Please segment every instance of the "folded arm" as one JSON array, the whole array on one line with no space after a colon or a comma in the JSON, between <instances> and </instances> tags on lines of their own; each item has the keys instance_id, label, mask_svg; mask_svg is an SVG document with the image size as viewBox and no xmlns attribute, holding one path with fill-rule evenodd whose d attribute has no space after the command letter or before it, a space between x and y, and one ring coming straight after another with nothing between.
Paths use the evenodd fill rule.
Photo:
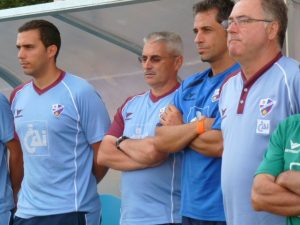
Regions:
<instances>
[{"instance_id":1,"label":"folded arm","mask_svg":"<svg viewBox=\"0 0 300 225\"><path fill-rule=\"evenodd\" d=\"M267 174L259 174L255 176L252 192L252 204L255 210L260 211L267 211L276 214L284 216L295 216L300 215L300 196L277 183L275 177L271 175Z\"/></svg>"},{"instance_id":2,"label":"folded arm","mask_svg":"<svg viewBox=\"0 0 300 225\"><path fill-rule=\"evenodd\" d=\"M21 187L21 183L23 178L23 172L24 174L23 167L23 159L21 147L19 141L15 139L12 139L12 140L6 143L6 145L8 148L10 152L9 161L10 177L12 184L13 193L15 202L17 201L17 195Z\"/></svg>"},{"instance_id":3,"label":"folded arm","mask_svg":"<svg viewBox=\"0 0 300 225\"><path fill-rule=\"evenodd\" d=\"M219 130L209 130L198 136L188 145L195 151L209 157L221 157L223 152L223 143L222 132Z\"/></svg>"},{"instance_id":4,"label":"folded arm","mask_svg":"<svg viewBox=\"0 0 300 225\"><path fill-rule=\"evenodd\" d=\"M282 173L276 178L276 183L283 187L300 196L300 172L298 171L289 170Z\"/></svg>"},{"instance_id":5,"label":"folded arm","mask_svg":"<svg viewBox=\"0 0 300 225\"><path fill-rule=\"evenodd\" d=\"M200 135L198 133L198 121L193 122L185 124L183 122L182 116L178 109L174 106L169 106L166 110L162 117L160 122L163 126L156 128L155 147L161 151L168 152L176 152L181 150L187 146L198 152L207 156L218 157L222 156L223 148L223 141L221 131L217 130L211 130L212 125L216 119L212 118L206 118L204 121L204 126L206 131Z\"/></svg>"},{"instance_id":6,"label":"folded arm","mask_svg":"<svg viewBox=\"0 0 300 225\"><path fill-rule=\"evenodd\" d=\"M117 138L111 135L106 135L103 140L99 150L97 160L98 164L117 170L124 171L143 169L147 167L147 166L132 159L126 154L118 149L117 148L115 143L116 143Z\"/></svg>"},{"instance_id":7,"label":"folded arm","mask_svg":"<svg viewBox=\"0 0 300 225\"><path fill-rule=\"evenodd\" d=\"M122 142L121 141L120 147L125 154L135 161L140 163L148 167L156 166L166 160L168 156L168 153L162 152L157 150L154 145L154 138L152 137L147 137L143 139L127 139Z\"/></svg>"}]
</instances>

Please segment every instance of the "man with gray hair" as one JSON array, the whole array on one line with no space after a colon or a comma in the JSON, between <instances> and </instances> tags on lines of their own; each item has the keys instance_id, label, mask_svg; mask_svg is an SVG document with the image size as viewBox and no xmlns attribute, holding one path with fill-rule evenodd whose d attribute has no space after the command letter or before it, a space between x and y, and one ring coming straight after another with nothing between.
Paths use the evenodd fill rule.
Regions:
<instances>
[{"instance_id":1,"label":"man with gray hair","mask_svg":"<svg viewBox=\"0 0 300 225\"><path fill-rule=\"evenodd\" d=\"M183 46L181 38L177 34L169 32L155 32L148 35L144 40L143 54L139 58L144 70L144 78L146 82L150 87L149 91L128 98L122 106L118 109L111 127L102 142L98 157L98 163L114 169L122 171L121 192L122 207L120 225L141 225L178 224L182 221L179 213L180 201L181 153L175 154L169 154L160 152L155 149L153 143L153 138L157 124L159 123L160 116L168 105L172 103L174 94L179 85L177 74L182 65L183 59Z\"/></svg>"},{"instance_id":2,"label":"man with gray hair","mask_svg":"<svg viewBox=\"0 0 300 225\"><path fill-rule=\"evenodd\" d=\"M256 171L265 153L270 136L278 124L288 116L300 112L300 96L299 91L300 81L299 62L283 56L281 52L287 26L287 8L284 0L240 0L234 7L228 20L223 23L228 33L227 43L230 55L240 63L241 71L227 80L223 86L219 103L220 112L222 116L222 129L224 141L224 147L222 167L222 187L227 225L285 225L285 218L274 214L288 215L285 213L295 214L297 207L299 212L300 198L288 192L284 186L280 187L281 180L276 167L284 162L288 162L289 158L280 158L277 152L274 160L267 154L265 163ZM298 146L292 145L290 156L299 157ZM255 212L251 204L251 194L253 206L256 210L269 212ZM290 148L290 142L288 138L285 142ZM285 168L297 171L297 167L293 168ZM294 207L288 207L289 204L294 204ZM296 143L300 142L296 139L292 139ZM254 175L254 185L251 193Z\"/></svg>"}]
</instances>

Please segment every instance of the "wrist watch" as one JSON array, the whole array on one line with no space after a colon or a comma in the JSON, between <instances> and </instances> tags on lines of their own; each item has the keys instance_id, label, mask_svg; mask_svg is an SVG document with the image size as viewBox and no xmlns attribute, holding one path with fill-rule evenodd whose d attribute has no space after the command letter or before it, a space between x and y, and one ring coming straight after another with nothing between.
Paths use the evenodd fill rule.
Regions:
<instances>
[{"instance_id":1,"label":"wrist watch","mask_svg":"<svg viewBox=\"0 0 300 225\"><path fill-rule=\"evenodd\" d=\"M129 137L125 136L119 136L121 137L117 138L116 143L115 143L118 150L122 151L122 149L120 147L121 142L127 139L131 139Z\"/></svg>"}]
</instances>

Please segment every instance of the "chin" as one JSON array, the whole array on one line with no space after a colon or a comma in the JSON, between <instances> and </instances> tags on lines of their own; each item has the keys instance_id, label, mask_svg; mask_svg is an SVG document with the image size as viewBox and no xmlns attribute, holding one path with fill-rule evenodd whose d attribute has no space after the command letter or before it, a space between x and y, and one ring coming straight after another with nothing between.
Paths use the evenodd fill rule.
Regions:
<instances>
[{"instance_id":1,"label":"chin","mask_svg":"<svg viewBox=\"0 0 300 225\"><path fill-rule=\"evenodd\" d=\"M31 71L25 71L24 69L23 73L24 71L24 74L29 76L33 76L33 72Z\"/></svg>"},{"instance_id":2,"label":"chin","mask_svg":"<svg viewBox=\"0 0 300 225\"><path fill-rule=\"evenodd\" d=\"M202 62L206 62L210 63L211 62L211 58L207 57L202 57L200 58Z\"/></svg>"}]
</instances>

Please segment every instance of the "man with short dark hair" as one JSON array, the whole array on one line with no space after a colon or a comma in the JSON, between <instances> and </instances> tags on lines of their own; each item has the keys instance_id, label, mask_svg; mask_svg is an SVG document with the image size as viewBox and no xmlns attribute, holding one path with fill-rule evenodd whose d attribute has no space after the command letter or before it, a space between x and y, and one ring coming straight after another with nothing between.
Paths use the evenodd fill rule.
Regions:
<instances>
[{"instance_id":1,"label":"man with short dark hair","mask_svg":"<svg viewBox=\"0 0 300 225\"><path fill-rule=\"evenodd\" d=\"M103 177L107 171L106 167L97 166L96 158L101 141L110 124L108 113L100 96L90 84L81 78L64 71L56 66L56 60L61 44L59 29L50 22L43 20L32 20L19 27L16 45L18 49L18 59L25 74L31 76L32 80L16 88L11 96L11 107L14 115L15 129L22 146L24 161L24 176L14 223L16 225L98 225L100 221L100 204L96 185Z\"/></svg>"},{"instance_id":2,"label":"man with short dark hair","mask_svg":"<svg viewBox=\"0 0 300 225\"><path fill-rule=\"evenodd\" d=\"M222 142L222 135L220 129L220 117L218 114L218 102L220 87L223 81L231 74L239 70L239 65L229 56L226 44L227 34L221 24L223 20L227 19L234 4L232 0L204 0L194 5L194 25L195 41L197 49L202 61L209 63L211 67L201 72L195 74L184 80L174 98L175 105L168 106L160 121L163 126L156 129L155 146L161 151L170 153L184 151L182 174L182 187L181 214L183 219L182 223L185 225L221 225L226 224L225 220L220 181L221 165L221 158L223 149Z\"/></svg>"}]
</instances>

